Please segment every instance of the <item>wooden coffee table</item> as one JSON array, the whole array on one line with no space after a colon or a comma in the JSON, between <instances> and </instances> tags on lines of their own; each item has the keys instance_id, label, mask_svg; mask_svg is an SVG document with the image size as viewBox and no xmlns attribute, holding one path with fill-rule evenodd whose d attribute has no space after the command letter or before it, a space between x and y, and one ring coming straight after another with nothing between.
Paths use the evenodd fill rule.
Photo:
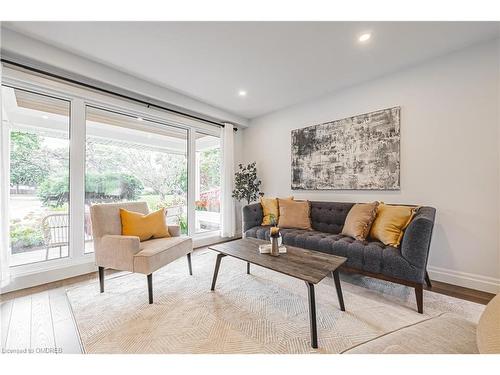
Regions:
<instances>
[{"instance_id":1,"label":"wooden coffee table","mask_svg":"<svg viewBox=\"0 0 500 375\"><path fill-rule=\"evenodd\" d=\"M347 259L343 257L286 245L287 253L275 257L268 254L260 254L258 246L262 244L267 244L270 242L251 238L236 240L208 247L213 250L219 253L217 256L211 289L213 291L215 287L221 261L224 256L231 256L247 262L247 273L250 274L250 264L256 265L302 280L306 283L308 292L311 341L312 348L318 348L317 339L316 306L315 299L314 284L318 283L326 276L331 273L333 277L341 310L345 310L338 269Z\"/></svg>"}]
</instances>

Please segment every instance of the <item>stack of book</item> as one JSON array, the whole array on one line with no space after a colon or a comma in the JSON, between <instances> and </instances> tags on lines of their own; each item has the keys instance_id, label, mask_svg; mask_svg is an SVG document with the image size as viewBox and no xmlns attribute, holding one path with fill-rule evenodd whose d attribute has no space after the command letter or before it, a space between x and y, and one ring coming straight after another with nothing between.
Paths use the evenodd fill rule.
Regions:
<instances>
[{"instance_id":1,"label":"stack of book","mask_svg":"<svg viewBox=\"0 0 500 375\"><path fill-rule=\"evenodd\" d=\"M259 252L262 254L269 254L271 251L272 244L265 244L263 245L259 245ZM279 252L280 254L285 253L287 252L286 248L284 245L280 245L282 246L279 246Z\"/></svg>"}]
</instances>

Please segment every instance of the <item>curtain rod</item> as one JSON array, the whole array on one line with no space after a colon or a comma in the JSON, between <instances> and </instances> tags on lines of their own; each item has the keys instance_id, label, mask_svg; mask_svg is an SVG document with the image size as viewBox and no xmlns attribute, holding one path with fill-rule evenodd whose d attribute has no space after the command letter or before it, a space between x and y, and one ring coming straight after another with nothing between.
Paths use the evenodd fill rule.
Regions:
<instances>
[{"instance_id":1,"label":"curtain rod","mask_svg":"<svg viewBox=\"0 0 500 375\"><path fill-rule=\"evenodd\" d=\"M147 106L147 108L156 108L176 114L201 121L206 122L219 127L225 127L222 123L202 118L191 114L165 107L126 95L119 93L83 82L46 71L30 66L10 60L1 57L1 62L22 68L31 71L54 78L91 89L99 91L111 95L136 102ZM234 131L239 130L235 127L233 127Z\"/></svg>"}]
</instances>

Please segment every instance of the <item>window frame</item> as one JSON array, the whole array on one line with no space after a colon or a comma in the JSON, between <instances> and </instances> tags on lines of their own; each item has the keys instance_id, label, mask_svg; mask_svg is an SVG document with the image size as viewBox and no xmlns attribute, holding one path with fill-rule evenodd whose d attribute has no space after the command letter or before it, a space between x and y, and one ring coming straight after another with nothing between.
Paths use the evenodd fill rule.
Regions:
<instances>
[{"instance_id":1,"label":"window frame","mask_svg":"<svg viewBox=\"0 0 500 375\"><path fill-rule=\"evenodd\" d=\"M200 238L205 237L210 238L216 233L222 231L222 212L221 208L219 212L220 220L220 228L218 229L206 231L196 232L195 225L193 228L193 234ZM220 135L215 137L219 139L219 144L220 152L219 159L221 175L220 184L220 194L222 194L222 186L223 180L222 176L223 170L222 166L223 160L222 156L223 152L223 139ZM195 160L193 166L194 172L196 173L196 133L201 134L207 136L214 136L211 134L206 133L208 132L196 130L194 136L194 152L193 152ZM194 220L196 220L196 210L193 211ZM196 189L196 175L194 177L195 181L194 185L194 189ZM220 196L221 200L221 206L222 204L222 196ZM195 193L195 199L196 197L196 191Z\"/></svg>"},{"instance_id":2,"label":"window frame","mask_svg":"<svg viewBox=\"0 0 500 375\"><path fill-rule=\"evenodd\" d=\"M221 131L219 127L188 117L149 107L140 103L106 94L74 84L72 84L20 69L15 69L2 64L2 85L29 91L38 94L45 95L68 101L70 105L70 162L69 166L70 180L70 215L69 256L65 258L53 259L45 261L10 267L10 275L14 279L24 276L30 276L30 280L21 287L36 285L92 271L96 268L94 264L95 258L94 252L84 253L84 242L85 154L86 128L86 107L89 106L116 112L135 117L141 117L162 126L176 127L187 131L188 207L188 235L193 237L196 247L197 238L206 243L207 236L202 233L196 234L194 226L195 210L195 136L197 132L221 138ZM220 233L210 233L214 240L220 239ZM221 150L223 150L223 143L221 139Z\"/></svg>"}]
</instances>

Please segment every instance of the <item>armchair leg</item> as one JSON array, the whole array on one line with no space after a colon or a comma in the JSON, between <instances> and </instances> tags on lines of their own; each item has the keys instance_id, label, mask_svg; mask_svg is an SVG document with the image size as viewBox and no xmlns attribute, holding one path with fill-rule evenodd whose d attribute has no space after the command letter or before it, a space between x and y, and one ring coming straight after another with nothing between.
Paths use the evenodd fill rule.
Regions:
<instances>
[{"instance_id":1,"label":"armchair leg","mask_svg":"<svg viewBox=\"0 0 500 375\"><path fill-rule=\"evenodd\" d=\"M99 266L98 269L99 278L100 286L100 293L103 293L104 291L104 267Z\"/></svg>"},{"instance_id":2,"label":"armchair leg","mask_svg":"<svg viewBox=\"0 0 500 375\"><path fill-rule=\"evenodd\" d=\"M148 290L149 300L149 304L153 304L153 289L152 278L152 274L148 274L147 276Z\"/></svg>"},{"instance_id":3,"label":"armchair leg","mask_svg":"<svg viewBox=\"0 0 500 375\"><path fill-rule=\"evenodd\" d=\"M416 297L417 309L418 313L423 314L423 285L421 284L419 284L415 286L415 293Z\"/></svg>"},{"instance_id":4,"label":"armchair leg","mask_svg":"<svg viewBox=\"0 0 500 375\"><path fill-rule=\"evenodd\" d=\"M188 253L187 256L188 263L189 273L192 277L192 274L193 276L192 269L191 254L192 253Z\"/></svg>"}]
</instances>

